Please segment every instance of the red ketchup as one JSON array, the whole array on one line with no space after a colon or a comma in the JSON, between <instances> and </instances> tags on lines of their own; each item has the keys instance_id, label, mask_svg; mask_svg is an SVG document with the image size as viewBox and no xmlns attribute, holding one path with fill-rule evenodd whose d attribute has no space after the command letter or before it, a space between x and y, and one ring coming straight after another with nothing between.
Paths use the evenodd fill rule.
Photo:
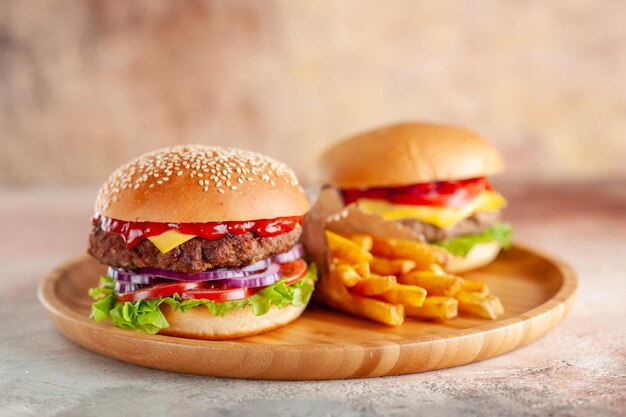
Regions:
<instances>
[{"instance_id":1,"label":"red ketchup","mask_svg":"<svg viewBox=\"0 0 626 417\"><path fill-rule=\"evenodd\" d=\"M251 232L263 237L270 237L289 232L299 225L303 223L303 216L283 217L272 219L265 219L245 221L212 222L204 223L170 223L148 222L138 222L118 220L95 214L91 221L94 225L99 223L102 230L106 232L119 234L123 236L128 248L132 248L136 246L147 237L159 235L169 230L175 230L181 233L195 235L205 239L212 240L218 239L230 234L236 235Z\"/></svg>"},{"instance_id":2,"label":"red ketchup","mask_svg":"<svg viewBox=\"0 0 626 417\"><path fill-rule=\"evenodd\" d=\"M450 207L458 207L463 205L475 198L483 191L487 190L491 191L493 189L485 177L476 178L454 181L441 181L429 183L416 184L407 186L391 187L365 188L342 189L342 195L345 204L350 204L360 199L368 199L385 200L394 204L439 206Z\"/></svg>"}]
</instances>

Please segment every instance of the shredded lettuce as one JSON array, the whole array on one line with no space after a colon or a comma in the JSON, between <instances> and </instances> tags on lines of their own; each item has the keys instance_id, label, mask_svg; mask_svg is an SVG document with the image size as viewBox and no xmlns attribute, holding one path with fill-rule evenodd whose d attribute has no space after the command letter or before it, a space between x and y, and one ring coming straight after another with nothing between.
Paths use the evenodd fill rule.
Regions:
<instances>
[{"instance_id":1,"label":"shredded lettuce","mask_svg":"<svg viewBox=\"0 0 626 417\"><path fill-rule=\"evenodd\" d=\"M470 251L474 245L485 242L494 241L498 241L504 249L511 247L510 246L509 238L512 232L512 225L505 223L499 223L494 225L485 231L479 234L458 236L445 241L432 241L429 243L436 245L441 246L454 255L465 257Z\"/></svg>"},{"instance_id":2,"label":"shredded lettuce","mask_svg":"<svg viewBox=\"0 0 626 417\"><path fill-rule=\"evenodd\" d=\"M214 316L222 316L231 311L252 306L253 314L257 316L267 313L272 305L281 308L288 306L302 306L308 302L314 289L314 283L317 279L317 269L315 264L310 264L304 277L292 285L286 285L286 279L282 279L274 284L267 287L247 299L220 302L204 299L198 299L182 300L178 294L168 297L132 302L117 302L117 295L115 291L115 280L107 276L100 276L102 287L89 289L89 295L96 300L92 305L90 317L98 321L105 321L110 319L117 327L154 334L170 326L160 309L160 304L165 303L173 309L186 312L193 308L203 306L209 309Z\"/></svg>"}]
</instances>

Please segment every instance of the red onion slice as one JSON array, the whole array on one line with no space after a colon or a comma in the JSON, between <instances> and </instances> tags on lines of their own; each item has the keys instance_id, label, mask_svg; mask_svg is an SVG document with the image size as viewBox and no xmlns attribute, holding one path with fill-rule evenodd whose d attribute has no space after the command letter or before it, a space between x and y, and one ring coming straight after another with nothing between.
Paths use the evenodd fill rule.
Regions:
<instances>
[{"instance_id":1,"label":"red onion slice","mask_svg":"<svg viewBox=\"0 0 626 417\"><path fill-rule=\"evenodd\" d=\"M289 251L276 255L272 257L272 261L278 263L284 263L291 262L302 257L305 253L304 248L302 244L298 243L292 247Z\"/></svg>"},{"instance_id":2,"label":"red onion slice","mask_svg":"<svg viewBox=\"0 0 626 417\"><path fill-rule=\"evenodd\" d=\"M146 275L165 278L182 281L206 281L245 277L254 273L259 270L267 268L271 263L271 259L264 259L254 264L243 267L229 268L220 268L203 272L193 273L186 273L157 268L139 268L132 271L138 275Z\"/></svg>"},{"instance_id":3,"label":"red onion slice","mask_svg":"<svg viewBox=\"0 0 626 417\"><path fill-rule=\"evenodd\" d=\"M139 268L132 271L138 275L145 275L153 277L158 277L181 281L205 281L225 279L244 275L246 273L239 268L226 269L226 268L197 273L187 273L157 268Z\"/></svg>"},{"instance_id":4,"label":"red onion slice","mask_svg":"<svg viewBox=\"0 0 626 417\"><path fill-rule=\"evenodd\" d=\"M108 276L113 277L116 281L131 284L139 284L150 285L158 283L162 280L157 277L149 275L141 275L136 273L132 270L120 268L109 267L108 272Z\"/></svg>"},{"instance_id":5,"label":"red onion slice","mask_svg":"<svg viewBox=\"0 0 626 417\"><path fill-rule=\"evenodd\" d=\"M280 280L282 275L280 272L280 265L276 264L272 264L265 270L256 274L235 278L225 279L223 282L227 288L240 288L244 287L249 288L254 288L267 286L275 283Z\"/></svg>"},{"instance_id":6,"label":"red onion slice","mask_svg":"<svg viewBox=\"0 0 626 417\"><path fill-rule=\"evenodd\" d=\"M118 281L116 281L115 285L115 289L116 293L121 294L122 294L138 290L147 286L148 285L142 284L136 284Z\"/></svg>"},{"instance_id":7,"label":"red onion slice","mask_svg":"<svg viewBox=\"0 0 626 417\"><path fill-rule=\"evenodd\" d=\"M261 270L267 268L272 263L272 259L271 258L267 258L260 261L250 265L242 267L240 269L245 272L252 272Z\"/></svg>"}]
</instances>

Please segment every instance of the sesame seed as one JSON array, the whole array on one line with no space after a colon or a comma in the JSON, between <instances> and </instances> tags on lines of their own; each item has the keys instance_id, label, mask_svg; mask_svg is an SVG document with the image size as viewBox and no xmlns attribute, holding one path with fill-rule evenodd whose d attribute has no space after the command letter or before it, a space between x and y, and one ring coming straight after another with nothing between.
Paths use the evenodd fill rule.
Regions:
<instances>
[{"instance_id":1,"label":"sesame seed","mask_svg":"<svg viewBox=\"0 0 626 417\"><path fill-rule=\"evenodd\" d=\"M226 193L225 192L224 190L220 188L219 190L218 188L218 192L222 194Z\"/></svg>"}]
</instances>

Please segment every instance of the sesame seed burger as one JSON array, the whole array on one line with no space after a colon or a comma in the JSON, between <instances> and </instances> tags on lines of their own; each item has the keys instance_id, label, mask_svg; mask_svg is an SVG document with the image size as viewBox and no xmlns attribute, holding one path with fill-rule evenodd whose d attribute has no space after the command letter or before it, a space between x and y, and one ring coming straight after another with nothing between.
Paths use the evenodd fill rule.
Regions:
<instances>
[{"instance_id":1,"label":"sesame seed burger","mask_svg":"<svg viewBox=\"0 0 626 417\"><path fill-rule=\"evenodd\" d=\"M486 177L503 171L503 160L495 148L471 131L453 126L425 123L402 123L369 131L339 142L324 153L321 160L321 168L325 181L340 189L345 205L354 204L365 213L376 214L410 228L425 241L445 248L451 255L447 267L450 272L460 272L486 265L495 259L502 247L507 247L511 226L501 221L501 212L507 201L492 188Z\"/></svg>"},{"instance_id":2,"label":"sesame seed burger","mask_svg":"<svg viewBox=\"0 0 626 417\"><path fill-rule=\"evenodd\" d=\"M301 234L303 217L309 208L309 203L293 172L285 164L256 153L237 149L196 145L160 149L143 155L118 168L102 186L97 198L87 253L109 267L106 275L101 277L102 286L89 291L94 300L91 316L98 321L110 320L118 327L152 333L213 340L228 339L258 334L283 325L297 318L307 305L314 287L316 272L303 259L303 248L298 242Z\"/></svg>"}]
</instances>

